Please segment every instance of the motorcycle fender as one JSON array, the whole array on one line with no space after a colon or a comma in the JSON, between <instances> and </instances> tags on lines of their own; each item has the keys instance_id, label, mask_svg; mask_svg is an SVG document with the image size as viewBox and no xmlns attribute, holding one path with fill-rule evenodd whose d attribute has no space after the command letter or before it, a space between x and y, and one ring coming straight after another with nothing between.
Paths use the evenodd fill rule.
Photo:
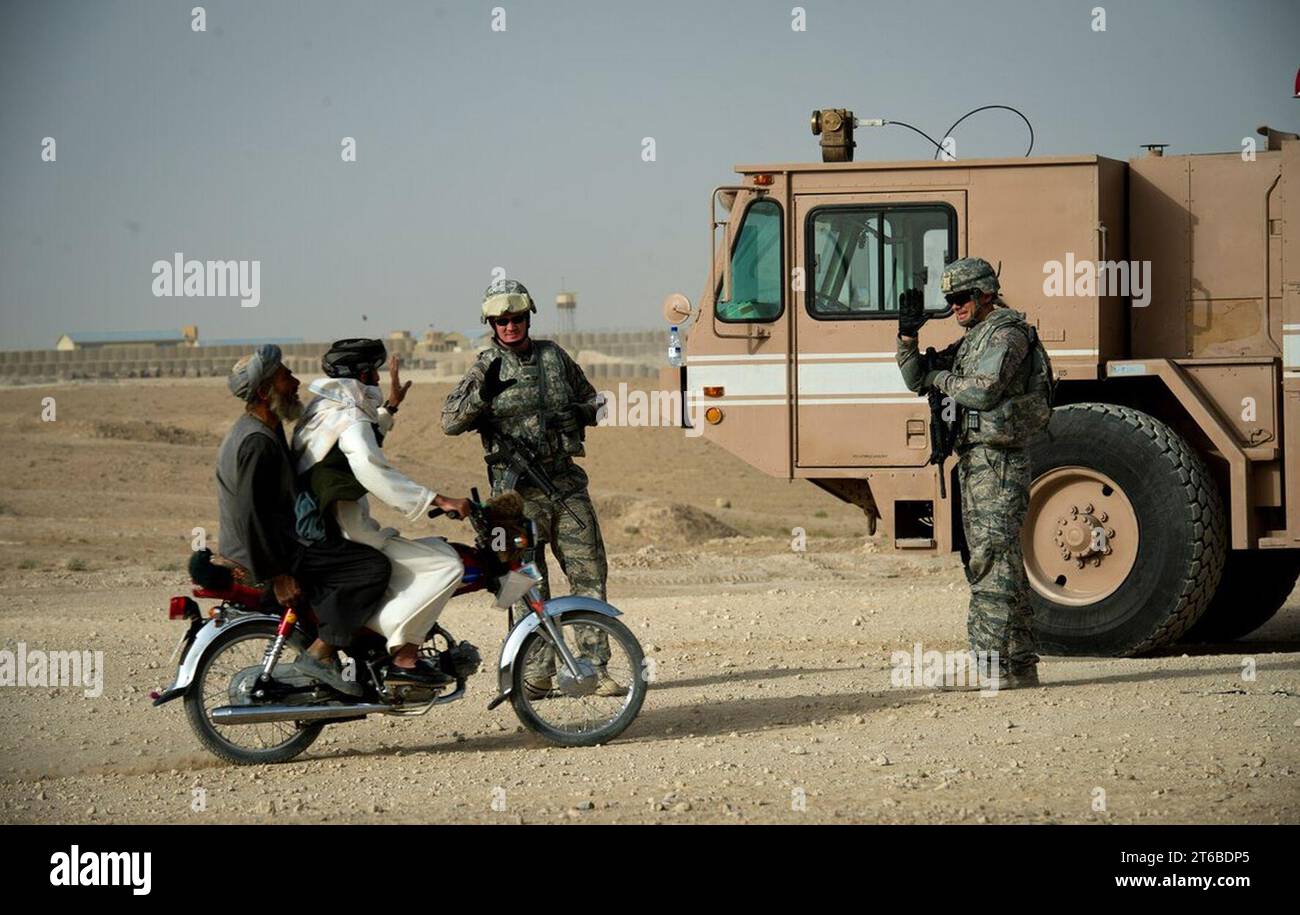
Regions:
<instances>
[{"instance_id":1,"label":"motorcycle fender","mask_svg":"<svg viewBox=\"0 0 1300 915\"><path fill-rule=\"evenodd\" d=\"M157 706L185 694L192 682L200 661L213 641L219 636L232 629L258 622L270 621L278 625L281 619L273 614L249 613L226 619L220 626L215 619L211 619L199 629L181 660L174 683L152 703Z\"/></svg>"},{"instance_id":2,"label":"motorcycle fender","mask_svg":"<svg viewBox=\"0 0 1300 915\"><path fill-rule=\"evenodd\" d=\"M499 694L493 703L493 707L508 697L512 689L513 666L525 639L541 625L541 619L534 613L529 613L512 628L502 647L498 670L498 682ZM546 601L544 607L545 616L554 618L571 611L590 611L613 617L621 616L620 611L604 601L588 597L571 595Z\"/></svg>"}]
</instances>

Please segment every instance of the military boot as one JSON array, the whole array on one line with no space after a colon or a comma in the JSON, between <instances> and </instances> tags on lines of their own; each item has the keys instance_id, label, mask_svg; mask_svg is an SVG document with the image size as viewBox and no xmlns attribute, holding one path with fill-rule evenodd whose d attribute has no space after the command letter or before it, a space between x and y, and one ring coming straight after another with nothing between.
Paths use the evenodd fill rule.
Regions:
<instances>
[{"instance_id":1,"label":"military boot","mask_svg":"<svg viewBox=\"0 0 1300 915\"><path fill-rule=\"evenodd\" d=\"M1040 686L1037 664L1021 667L1009 667L1006 677L1009 684L1001 688L1034 688Z\"/></svg>"},{"instance_id":2,"label":"military boot","mask_svg":"<svg viewBox=\"0 0 1300 915\"><path fill-rule=\"evenodd\" d=\"M991 671L967 671L965 677L959 677L951 683L946 679L936 688L946 692L985 692L992 693L1011 689L1034 688L1040 686L1036 665L1020 668L1011 668L1000 665Z\"/></svg>"},{"instance_id":3,"label":"military boot","mask_svg":"<svg viewBox=\"0 0 1300 915\"><path fill-rule=\"evenodd\" d=\"M526 658L522 659L524 692L529 699L538 700L560 695L554 683L555 665L554 654L550 648L538 643Z\"/></svg>"},{"instance_id":4,"label":"military boot","mask_svg":"<svg viewBox=\"0 0 1300 915\"><path fill-rule=\"evenodd\" d=\"M612 677L608 673L604 665L597 667L598 684L595 694L601 697L619 697L627 695L628 688L620 684Z\"/></svg>"}]
</instances>

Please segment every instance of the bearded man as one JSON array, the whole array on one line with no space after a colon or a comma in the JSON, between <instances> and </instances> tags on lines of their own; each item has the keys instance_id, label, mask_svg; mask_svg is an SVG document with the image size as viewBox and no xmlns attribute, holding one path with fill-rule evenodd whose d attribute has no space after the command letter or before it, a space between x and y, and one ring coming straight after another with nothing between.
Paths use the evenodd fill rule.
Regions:
<instances>
[{"instance_id":1,"label":"bearded man","mask_svg":"<svg viewBox=\"0 0 1300 915\"><path fill-rule=\"evenodd\" d=\"M343 675L336 650L349 645L355 635L376 612L385 594L391 571L388 559L376 549L338 537L316 542L300 540L296 527L294 469L283 426L300 418L304 407L298 396L299 380L282 364L280 347L268 343L237 362L228 379L229 390L246 405L244 413L234 424L220 446L216 471L219 501L219 544L221 556L247 584L267 583L280 603L289 607L306 597L319 622L318 638L293 665L298 671L348 696L362 695L361 683Z\"/></svg>"}]
</instances>

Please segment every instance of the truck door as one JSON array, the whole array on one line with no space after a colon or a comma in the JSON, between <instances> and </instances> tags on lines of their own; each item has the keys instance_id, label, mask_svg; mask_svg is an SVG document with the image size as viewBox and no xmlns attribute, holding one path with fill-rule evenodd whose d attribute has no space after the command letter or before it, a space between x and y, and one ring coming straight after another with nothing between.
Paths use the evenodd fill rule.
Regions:
<instances>
[{"instance_id":1,"label":"truck door","mask_svg":"<svg viewBox=\"0 0 1300 915\"><path fill-rule=\"evenodd\" d=\"M938 285L943 267L964 249L965 191L915 193L798 195L795 199L795 251L803 272L795 282L795 465L804 469L855 467L907 467L924 465L929 457L927 401L906 389L895 362L898 298L906 289L923 288L927 310L940 315L947 309ZM958 338L956 323L935 321L926 325L921 344L938 348Z\"/></svg>"},{"instance_id":2,"label":"truck door","mask_svg":"<svg viewBox=\"0 0 1300 915\"><path fill-rule=\"evenodd\" d=\"M701 314L688 339L686 382L695 430L766 473L790 477L792 453L789 343L788 240L784 186L780 181L770 191L758 192L749 187L731 188L735 195L726 224L726 241L717 248L709 289L701 300ZM715 418L705 421L707 407ZM722 269L728 257L729 272ZM729 277L731 289L724 288Z\"/></svg>"}]
</instances>

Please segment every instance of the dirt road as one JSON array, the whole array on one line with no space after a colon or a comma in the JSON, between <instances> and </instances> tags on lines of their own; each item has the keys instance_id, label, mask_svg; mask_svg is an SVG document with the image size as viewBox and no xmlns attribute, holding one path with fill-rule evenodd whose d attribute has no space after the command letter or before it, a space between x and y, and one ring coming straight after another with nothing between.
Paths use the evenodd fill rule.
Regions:
<instances>
[{"instance_id":1,"label":"dirt road","mask_svg":"<svg viewBox=\"0 0 1300 915\"><path fill-rule=\"evenodd\" d=\"M676 429L593 429L587 462L611 555L611 596L654 660L654 680L640 719L614 744L590 749L553 749L520 728L508 706L487 712L491 675L478 674L466 700L409 721L376 720L330 727L302 760L276 767L230 768L201 751L178 704L154 710L145 696L172 679L167 657L181 628L165 619L166 599L187 590L182 568L195 527L216 527L210 475L215 446L237 408L218 381L21 388L0 392L0 434L7 466L0 492L0 649L103 651L103 695L86 699L81 688L0 688L0 822L1180 822L1300 822L1300 605L1294 597L1272 622L1241 643L1139 660L1046 659L1042 688L989 695L938 693L904 684L893 653L963 648L965 587L956 559L901 556L867 535L861 514L808 486L770 479ZM399 466L446 492L481 482L477 442L442 437L433 418L445 386L418 385L387 448ZM443 624L494 655L505 624L488 597L473 595L450 604ZM55 396L57 419L42 422L42 397ZM794 527L807 531L806 550L791 548ZM462 537L464 530L440 520L432 531Z\"/></svg>"}]
</instances>

